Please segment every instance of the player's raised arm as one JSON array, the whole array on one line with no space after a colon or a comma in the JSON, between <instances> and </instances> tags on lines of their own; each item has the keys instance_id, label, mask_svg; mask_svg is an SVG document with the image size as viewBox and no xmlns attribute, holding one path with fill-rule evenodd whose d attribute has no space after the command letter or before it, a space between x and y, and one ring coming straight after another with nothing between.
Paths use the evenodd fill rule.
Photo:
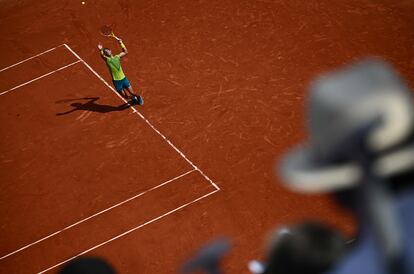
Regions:
<instances>
[{"instance_id":1,"label":"player's raised arm","mask_svg":"<svg viewBox=\"0 0 414 274\"><path fill-rule=\"evenodd\" d=\"M103 47L101 43L98 44L98 49L102 58L102 59L106 60L107 58L104 53Z\"/></svg>"},{"instance_id":2,"label":"player's raised arm","mask_svg":"<svg viewBox=\"0 0 414 274\"><path fill-rule=\"evenodd\" d=\"M122 57L128 54L128 51L125 45L122 40L122 39L119 38L117 39L122 51L119 55L121 57Z\"/></svg>"}]
</instances>

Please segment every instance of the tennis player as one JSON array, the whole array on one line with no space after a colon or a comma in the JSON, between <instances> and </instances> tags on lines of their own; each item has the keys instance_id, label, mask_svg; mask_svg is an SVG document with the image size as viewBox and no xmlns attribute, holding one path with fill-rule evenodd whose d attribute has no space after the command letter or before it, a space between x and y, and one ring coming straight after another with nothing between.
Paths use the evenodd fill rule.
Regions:
<instances>
[{"instance_id":1,"label":"tennis player","mask_svg":"<svg viewBox=\"0 0 414 274\"><path fill-rule=\"evenodd\" d=\"M122 69L120 59L127 55L128 51L126 47L120 38L114 37L118 42L120 46L122 51L118 55L113 55L110 49L103 47L101 43L98 44L98 48L101 56L105 61L108 67L111 74L114 86L117 92L122 95L125 99L129 98L128 94L130 95L131 101L134 105L136 103L142 106L144 102L141 96L137 96L134 91L128 79L125 75Z\"/></svg>"}]
</instances>

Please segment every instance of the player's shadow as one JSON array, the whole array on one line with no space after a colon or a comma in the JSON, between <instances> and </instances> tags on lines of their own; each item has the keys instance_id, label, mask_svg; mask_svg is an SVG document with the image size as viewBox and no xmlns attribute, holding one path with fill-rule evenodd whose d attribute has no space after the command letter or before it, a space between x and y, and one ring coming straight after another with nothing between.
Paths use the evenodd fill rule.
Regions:
<instances>
[{"instance_id":1,"label":"player's shadow","mask_svg":"<svg viewBox=\"0 0 414 274\"><path fill-rule=\"evenodd\" d=\"M76 111L91 111L101 113L105 113L117 111L122 111L130 107L130 105L126 103L123 104L118 106L114 106L95 103L100 98L98 97L86 97L88 98L70 99L66 99L57 101L56 103L65 103L75 101L80 101L69 104L74 108L70 110L65 112L58 113L55 115L59 116L69 114Z\"/></svg>"}]
</instances>

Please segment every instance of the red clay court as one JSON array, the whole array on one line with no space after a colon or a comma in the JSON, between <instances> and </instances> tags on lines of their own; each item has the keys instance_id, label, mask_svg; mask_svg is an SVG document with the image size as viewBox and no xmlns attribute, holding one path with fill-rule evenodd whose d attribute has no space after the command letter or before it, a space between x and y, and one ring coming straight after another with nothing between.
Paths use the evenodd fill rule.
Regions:
<instances>
[{"instance_id":1,"label":"red clay court","mask_svg":"<svg viewBox=\"0 0 414 274\"><path fill-rule=\"evenodd\" d=\"M304 106L308 83L318 74L365 56L381 56L392 62L413 86L414 5L408 0L396 4L391 1L321 1L310 3L299 1L85 1L48 1L5 1L0 9L1 56L0 75L0 219L0 273L55 273L63 263L79 255L97 255L108 259L120 273L176 273L183 262L206 241L225 234L232 239L233 248L224 265L227 273L249 273L246 267L248 260L261 257L264 239L274 227L306 218L316 218L334 225L346 233L353 234L353 221L326 197L297 195L286 190L275 175L273 166L280 155L305 137ZM115 41L99 35L99 26L111 23L128 48L129 54L123 61L123 68L136 91L144 97L145 105L129 107L113 88L105 65L100 58L96 46L99 42L118 51Z\"/></svg>"}]
</instances>

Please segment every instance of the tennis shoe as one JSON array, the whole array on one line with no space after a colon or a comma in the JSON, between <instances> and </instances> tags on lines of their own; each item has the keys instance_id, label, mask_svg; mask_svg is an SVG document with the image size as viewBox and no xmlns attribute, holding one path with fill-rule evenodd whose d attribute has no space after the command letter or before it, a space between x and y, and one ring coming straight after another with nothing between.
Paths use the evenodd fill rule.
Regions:
<instances>
[{"instance_id":1,"label":"tennis shoe","mask_svg":"<svg viewBox=\"0 0 414 274\"><path fill-rule=\"evenodd\" d=\"M143 105L144 103L144 101L142 97L141 96L137 96L136 99L137 99L137 103L140 105Z\"/></svg>"}]
</instances>

